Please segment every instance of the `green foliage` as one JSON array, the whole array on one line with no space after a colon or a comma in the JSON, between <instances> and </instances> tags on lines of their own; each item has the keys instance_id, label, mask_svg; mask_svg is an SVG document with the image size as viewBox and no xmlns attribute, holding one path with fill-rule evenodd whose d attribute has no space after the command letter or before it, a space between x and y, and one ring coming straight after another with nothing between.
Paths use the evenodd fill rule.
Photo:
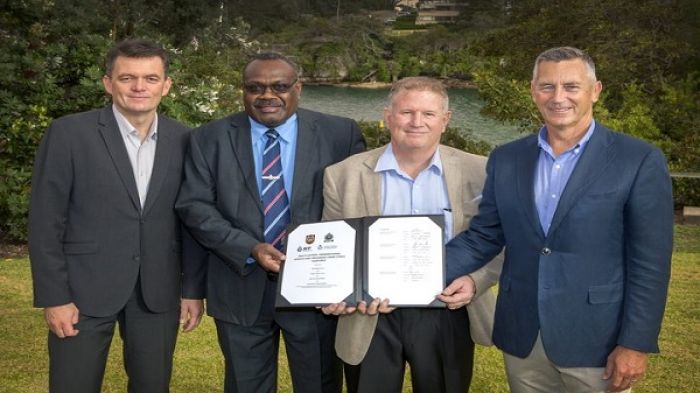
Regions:
<instances>
[{"instance_id":1,"label":"green foliage","mask_svg":"<svg viewBox=\"0 0 700 393\"><path fill-rule=\"evenodd\" d=\"M154 31L149 23L155 23L157 14L142 22L130 19L147 5L135 2L112 19L108 16L113 9L91 0L80 6L67 0L49 1L34 0L22 2L5 2L0 17L0 25L3 29L0 35L0 239L22 241L26 239L26 220L34 153L41 138L50 121L67 114L89 110L103 106L109 102L101 83L104 55L113 42L109 35L109 27L137 31L167 44L168 39ZM163 100L161 111L193 127L240 109L240 70L246 59L245 53L258 49L257 44L248 38L249 27L239 19L229 25L215 24L201 31L202 38L191 40L181 48L169 47L174 56L170 74L175 81L170 96ZM127 5L115 2L114 7Z\"/></svg>"}]
</instances>

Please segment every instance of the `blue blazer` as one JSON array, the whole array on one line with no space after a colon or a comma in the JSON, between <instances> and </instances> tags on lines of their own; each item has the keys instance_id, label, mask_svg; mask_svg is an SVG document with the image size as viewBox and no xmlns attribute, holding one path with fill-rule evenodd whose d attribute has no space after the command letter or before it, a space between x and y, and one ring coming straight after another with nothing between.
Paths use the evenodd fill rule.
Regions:
<instances>
[{"instance_id":1,"label":"blue blazer","mask_svg":"<svg viewBox=\"0 0 700 393\"><path fill-rule=\"evenodd\" d=\"M618 345L645 352L658 352L657 340L665 306L672 254L673 204L670 178L664 157L660 150L644 142L597 125L562 195L547 236L541 228L534 199L534 177L539 150L535 134L499 147L493 151L487 164L487 177L478 214L471 221L470 228L452 240L446 250L449 280L474 271L489 261L505 247L505 259L499 285L493 340L500 349L514 356L526 357L532 349L539 330L548 358L561 367L602 367L613 348Z\"/></svg>"}]
</instances>

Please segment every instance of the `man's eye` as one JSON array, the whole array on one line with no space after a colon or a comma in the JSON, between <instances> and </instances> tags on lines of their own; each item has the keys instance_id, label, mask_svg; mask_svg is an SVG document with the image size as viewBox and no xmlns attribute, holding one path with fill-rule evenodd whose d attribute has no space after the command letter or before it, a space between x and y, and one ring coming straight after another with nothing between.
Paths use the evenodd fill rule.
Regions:
<instances>
[{"instance_id":1,"label":"man's eye","mask_svg":"<svg viewBox=\"0 0 700 393\"><path fill-rule=\"evenodd\" d=\"M155 84L160 82L160 78L155 76L151 76L146 78L147 82L150 83Z\"/></svg>"},{"instance_id":2,"label":"man's eye","mask_svg":"<svg viewBox=\"0 0 700 393\"><path fill-rule=\"evenodd\" d=\"M276 93L285 93L290 90L291 86L290 84L278 83L271 85L271 89Z\"/></svg>"},{"instance_id":3,"label":"man's eye","mask_svg":"<svg viewBox=\"0 0 700 393\"><path fill-rule=\"evenodd\" d=\"M118 79L118 81L123 82L125 83L130 82L134 80L134 77L130 76L120 76Z\"/></svg>"}]
</instances>

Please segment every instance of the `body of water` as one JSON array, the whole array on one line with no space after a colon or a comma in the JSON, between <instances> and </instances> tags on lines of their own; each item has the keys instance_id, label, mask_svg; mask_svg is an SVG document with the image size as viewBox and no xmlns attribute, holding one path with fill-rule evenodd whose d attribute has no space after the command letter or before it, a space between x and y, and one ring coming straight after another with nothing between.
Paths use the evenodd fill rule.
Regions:
<instances>
[{"instance_id":1,"label":"body of water","mask_svg":"<svg viewBox=\"0 0 700 393\"><path fill-rule=\"evenodd\" d=\"M363 88L303 85L300 102L301 107L322 112L351 118L357 120L377 121L382 119L382 110L386 106L389 88ZM523 136L515 126L507 124L485 117L479 113L483 105L476 89L450 89L448 93L450 98L450 108L453 114L449 126L470 131L475 138L485 141L493 145L499 145Z\"/></svg>"}]
</instances>

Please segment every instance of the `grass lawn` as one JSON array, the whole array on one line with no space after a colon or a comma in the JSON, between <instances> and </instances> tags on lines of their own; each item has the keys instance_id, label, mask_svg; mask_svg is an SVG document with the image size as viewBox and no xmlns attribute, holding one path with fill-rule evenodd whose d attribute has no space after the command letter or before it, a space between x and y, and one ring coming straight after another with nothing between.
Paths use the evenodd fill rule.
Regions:
<instances>
[{"instance_id":1,"label":"grass lawn","mask_svg":"<svg viewBox=\"0 0 700 393\"><path fill-rule=\"evenodd\" d=\"M700 392L700 226L677 226L675 236L676 241L669 298L660 343L662 353L651 357L647 378L634 389L635 393ZM24 258L0 260L0 381L0 393L47 392L48 366L46 343L47 332L41 311L31 307L32 289L28 260ZM223 360L219 350L212 320L208 316L195 332L181 335L177 345L171 391L175 393L186 392L201 393L222 391L223 371ZM484 393L507 392L501 356L497 349L478 347L476 357L472 393ZM108 363L103 392L125 392L126 383L121 356L121 341L116 334ZM279 392L291 392L291 384L286 366L286 360L281 355ZM411 392L410 386L406 386L403 392Z\"/></svg>"}]
</instances>

